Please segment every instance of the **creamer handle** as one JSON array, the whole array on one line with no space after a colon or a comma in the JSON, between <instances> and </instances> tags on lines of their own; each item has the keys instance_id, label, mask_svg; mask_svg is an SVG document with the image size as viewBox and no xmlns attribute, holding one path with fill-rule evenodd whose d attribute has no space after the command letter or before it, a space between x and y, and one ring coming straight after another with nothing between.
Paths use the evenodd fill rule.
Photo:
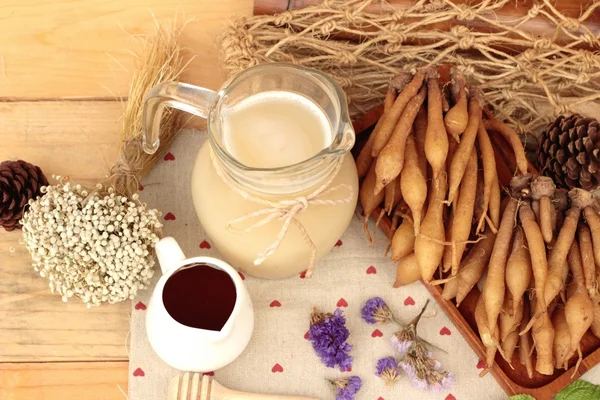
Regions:
<instances>
[{"instance_id":1,"label":"creamer handle","mask_svg":"<svg viewBox=\"0 0 600 400\"><path fill-rule=\"evenodd\" d=\"M156 244L155 249L161 270L164 275L171 270L179 265L182 261L186 259L185 255L175 239L171 237L164 237Z\"/></svg>"},{"instance_id":2,"label":"creamer handle","mask_svg":"<svg viewBox=\"0 0 600 400\"><path fill-rule=\"evenodd\" d=\"M166 82L153 87L144 98L144 104L142 124L142 140L143 148L146 153L153 154L158 150L160 143L160 130L162 117L165 107L172 107L204 118L208 117L210 108L215 98L216 93L211 90L193 85L175 82Z\"/></svg>"}]
</instances>

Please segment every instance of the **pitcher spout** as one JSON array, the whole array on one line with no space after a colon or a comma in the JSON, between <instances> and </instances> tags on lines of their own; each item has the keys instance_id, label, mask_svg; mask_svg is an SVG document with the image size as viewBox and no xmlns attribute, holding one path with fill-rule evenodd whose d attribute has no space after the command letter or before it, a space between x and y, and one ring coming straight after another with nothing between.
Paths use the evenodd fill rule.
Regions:
<instances>
[{"instance_id":1,"label":"pitcher spout","mask_svg":"<svg viewBox=\"0 0 600 400\"><path fill-rule=\"evenodd\" d=\"M339 129L337 134L328 150L328 154L332 155L343 156L352 149L355 143L355 133L354 129L352 125L349 121L341 121Z\"/></svg>"}]
</instances>

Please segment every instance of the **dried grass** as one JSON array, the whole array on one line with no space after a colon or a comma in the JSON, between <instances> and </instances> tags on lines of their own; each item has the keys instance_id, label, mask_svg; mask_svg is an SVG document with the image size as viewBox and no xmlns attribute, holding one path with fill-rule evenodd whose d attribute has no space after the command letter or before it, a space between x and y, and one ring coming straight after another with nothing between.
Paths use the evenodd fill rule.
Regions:
<instances>
[{"instance_id":1,"label":"dried grass","mask_svg":"<svg viewBox=\"0 0 600 400\"><path fill-rule=\"evenodd\" d=\"M141 55L135 54L137 61L122 119L123 126L122 133L122 141L118 161L112 169L105 186L113 186L117 192L130 196L139 189L139 179L147 174L155 162L170 145L177 134L183 126L183 119L181 113L171 109L166 109L162 117L160 136L160 149L153 154L148 154L143 151L141 138L142 132L143 103L146 93L153 87L163 82L176 81L189 63L184 64L183 50L179 42L183 27L176 27L175 22L156 23L156 30L151 34L134 38L143 42Z\"/></svg>"}]
</instances>

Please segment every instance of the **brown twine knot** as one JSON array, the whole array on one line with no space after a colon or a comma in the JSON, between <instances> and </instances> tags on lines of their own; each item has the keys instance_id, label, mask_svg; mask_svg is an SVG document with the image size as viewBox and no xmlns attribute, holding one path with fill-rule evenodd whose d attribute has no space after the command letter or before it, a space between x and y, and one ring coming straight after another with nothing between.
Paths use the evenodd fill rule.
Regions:
<instances>
[{"instance_id":1,"label":"brown twine knot","mask_svg":"<svg viewBox=\"0 0 600 400\"><path fill-rule=\"evenodd\" d=\"M353 65L357 63L357 58L353 53L346 51L341 51L339 54L339 61L340 61L342 65Z\"/></svg>"},{"instance_id":2,"label":"brown twine knot","mask_svg":"<svg viewBox=\"0 0 600 400\"><path fill-rule=\"evenodd\" d=\"M577 84L581 84L589 82L590 78L590 77L587 73L583 72L576 78L575 83Z\"/></svg>"},{"instance_id":3,"label":"brown twine knot","mask_svg":"<svg viewBox=\"0 0 600 400\"><path fill-rule=\"evenodd\" d=\"M564 90L565 89L570 87L571 86L571 82L564 80L560 80L557 85L557 89L560 91Z\"/></svg>"},{"instance_id":4,"label":"brown twine knot","mask_svg":"<svg viewBox=\"0 0 600 400\"><path fill-rule=\"evenodd\" d=\"M561 104L557 106L556 105L554 112L555 116L564 115L562 114L567 114L571 113L571 107L567 104Z\"/></svg>"},{"instance_id":5,"label":"brown twine knot","mask_svg":"<svg viewBox=\"0 0 600 400\"><path fill-rule=\"evenodd\" d=\"M457 38L459 38L464 35L470 33L470 30L466 27L462 25L454 25L456 26L452 26L450 31L453 36Z\"/></svg>"},{"instance_id":6,"label":"brown twine knot","mask_svg":"<svg viewBox=\"0 0 600 400\"><path fill-rule=\"evenodd\" d=\"M406 42L407 38L405 34L403 33L398 33L394 32L394 33L390 35L388 41L387 39L387 44L401 44L405 42Z\"/></svg>"},{"instance_id":7,"label":"brown twine knot","mask_svg":"<svg viewBox=\"0 0 600 400\"><path fill-rule=\"evenodd\" d=\"M462 5L457 5L457 14L456 16L458 20L462 20L469 21L474 19L477 17L477 13L475 11L471 6L464 4Z\"/></svg>"},{"instance_id":8,"label":"brown twine knot","mask_svg":"<svg viewBox=\"0 0 600 400\"><path fill-rule=\"evenodd\" d=\"M539 76L538 71L534 70L535 69L531 69L527 71L529 74L529 78L531 82L535 84L538 83L539 79Z\"/></svg>"},{"instance_id":9,"label":"brown twine knot","mask_svg":"<svg viewBox=\"0 0 600 400\"><path fill-rule=\"evenodd\" d=\"M357 19L356 11L351 9L345 11L344 16L347 21L351 23L355 22Z\"/></svg>"},{"instance_id":10,"label":"brown twine knot","mask_svg":"<svg viewBox=\"0 0 600 400\"><path fill-rule=\"evenodd\" d=\"M521 53L518 57L518 59L527 63L531 63L531 61L537 57L537 51L533 49L530 48Z\"/></svg>"},{"instance_id":11,"label":"brown twine knot","mask_svg":"<svg viewBox=\"0 0 600 400\"><path fill-rule=\"evenodd\" d=\"M320 32L322 35L329 36L332 32L336 30L337 26L337 24L333 21L326 21L326 22L322 24L320 28Z\"/></svg>"},{"instance_id":12,"label":"brown twine knot","mask_svg":"<svg viewBox=\"0 0 600 400\"><path fill-rule=\"evenodd\" d=\"M507 100L514 100L513 92L507 88L502 88L501 91L502 96Z\"/></svg>"},{"instance_id":13,"label":"brown twine knot","mask_svg":"<svg viewBox=\"0 0 600 400\"><path fill-rule=\"evenodd\" d=\"M253 48L254 46L254 38L251 34L247 34L240 42L240 46L241 44L242 49L247 51Z\"/></svg>"},{"instance_id":14,"label":"brown twine knot","mask_svg":"<svg viewBox=\"0 0 600 400\"><path fill-rule=\"evenodd\" d=\"M392 35L396 34L398 30L399 31L404 31L404 24L402 23L392 22L387 25L387 29L390 33Z\"/></svg>"},{"instance_id":15,"label":"brown twine knot","mask_svg":"<svg viewBox=\"0 0 600 400\"><path fill-rule=\"evenodd\" d=\"M397 22L401 22L402 20L405 16L405 10L401 9L396 9L392 15L392 21Z\"/></svg>"},{"instance_id":16,"label":"brown twine knot","mask_svg":"<svg viewBox=\"0 0 600 400\"><path fill-rule=\"evenodd\" d=\"M540 11L542 7L540 4L536 3L532 5L531 4L530 8L527 13L528 17L532 19L536 18L540 12Z\"/></svg>"},{"instance_id":17,"label":"brown twine knot","mask_svg":"<svg viewBox=\"0 0 600 400\"><path fill-rule=\"evenodd\" d=\"M552 47L554 43L550 38L542 38L533 42L533 48L537 50L541 50L548 49Z\"/></svg>"},{"instance_id":18,"label":"brown twine knot","mask_svg":"<svg viewBox=\"0 0 600 400\"><path fill-rule=\"evenodd\" d=\"M590 46L599 45L600 47L600 39L592 34L588 32L584 33L585 34L580 35L580 39Z\"/></svg>"},{"instance_id":19,"label":"brown twine knot","mask_svg":"<svg viewBox=\"0 0 600 400\"><path fill-rule=\"evenodd\" d=\"M289 24L293 19L293 14L289 11L285 11L275 16L274 24L277 26L281 26L285 24Z\"/></svg>"},{"instance_id":20,"label":"brown twine knot","mask_svg":"<svg viewBox=\"0 0 600 400\"><path fill-rule=\"evenodd\" d=\"M388 44L384 45L383 50L386 54L395 54L402 50L403 44L401 43L396 43L394 44Z\"/></svg>"},{"instance_id":21,"label":"brown twine knot","mask_svg":"<svg viewBox=\"0 0 600 400\"><path fill-rule=\"evenodd\" d=\"M430 0L430 2L429 3L424 5L423 8L426 11L431 12L439 10L443 8L445 8L446 4L445 5L444 0Z\"/></svg>"},{"instance_id":22,"label":"brown twine knot","mask_svg":"<svg viewBox=\"0 0 600 400\"><path fill-rule=\"evenodd\" d=\"M345 77L335 77L335 79L342 88L349 88L353 86L353 81L351 78Z\"/></svg>"},{"instance_id":23,"label":"brown twine knot","mask_svg":"<svg viewBox=\"0 0 600 400\"><path fill-rule=\"evenodd\" d=\"M566 29L570 31L574 31L578 30L581 26L581 24L579 20L572 18L565 18L561 23L562 26Z\"/></svg>"},{"instance_id":24,"label":"brown twine knot","mask_svg":"<svg viewBox=\"0 0 600 400\"><path fill-rule=\"evenodd\" d=\"M583 62L585 67L589 68L595 65L600 65L600 56L598 56L592 52L587 50L581 50L579 54Z\"/></svg>"},{"instance_id":25,"label":"brown twine knot","mask_svg":"<svg viewBox=\"0 0 600 400\"><path fill-rule=\"evenodd\" d=\"M462 65L458 67L459 71L466 77L472 76L474 74L475 70L474 66L469 64L465 65Z\"/></svg>"},{"instance_id":26,"label":"brown twine knot","mask_svg":"<svg viewBox=\"0 0 600 400\"><path fill-rule=\"evenodd\" d=\"M516 79L511 82L511 89L515 91L519 90L520 89L526 85L526 80L521 78L522 79Z\"/></svg>"},{"instance_id":27,"label":"brown twine knot","mask_svg":"<svg viewBox=\"0 0 600 400\"><path fill-rule=\"evenodd\" d=\"M463 35L458 41L458 45L460 49L465 50L472 48L475 46L476 40L475 36L471 35Z\"/></svg>"}]
</instances>

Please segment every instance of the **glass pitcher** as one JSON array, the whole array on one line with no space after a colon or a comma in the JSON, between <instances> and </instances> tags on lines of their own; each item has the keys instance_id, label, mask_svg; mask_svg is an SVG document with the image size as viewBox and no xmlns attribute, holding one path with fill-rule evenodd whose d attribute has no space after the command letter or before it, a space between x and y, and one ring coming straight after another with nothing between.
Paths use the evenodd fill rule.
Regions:
<instances>
[{"instance_id":1,"label":"glass pitcher","mask_svg":"<svg viewBox=\"0 0 600 400\"><path fill-rule=\"evenodd\" d=\"M154 153L158 148L161 116L165 107L173 107L207 119L208 138L199 151L193 170L191 187L194 206L200 221L212 243L228 263L251 276L268 279L286 278L306 271L304 275L311 276L316 261L332 249L352 219L358 197L358 179L355 165L350 152L355 140L344 93L333 79L320 72L289 64L271 63L246 69L228 81L216 92L187 84L170 82L155 86L145 98L143 122L143 144L145 152Z\"/></svg>"}]
</instances>

